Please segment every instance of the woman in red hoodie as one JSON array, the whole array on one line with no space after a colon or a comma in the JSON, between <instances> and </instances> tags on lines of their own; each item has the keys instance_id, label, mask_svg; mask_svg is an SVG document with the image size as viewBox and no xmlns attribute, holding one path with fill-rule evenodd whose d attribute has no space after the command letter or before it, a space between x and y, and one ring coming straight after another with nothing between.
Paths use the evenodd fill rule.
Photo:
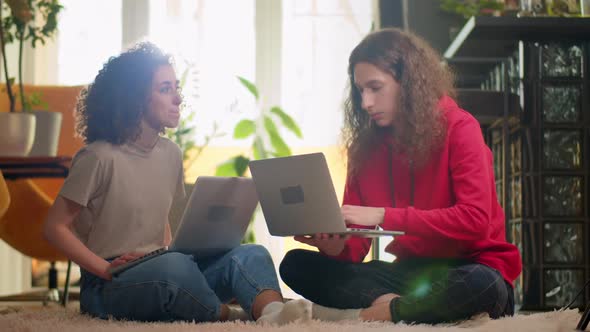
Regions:
<instances>
[{"instance_id":1,"label":"woman in red hoodie","mask_svg":"<svg viewBox=\"0 0 590 332\"><path fill-rule=\"evenodd\" d=\"M459 107L451 97L454 93L452 76L435 51L417 36L394 29L384 29L368 35L352 52L349 59L350 94L345 105L345 140L348 157L348 172L343 201L342 213L347 224L406 232L392 241L385 250L397 257L393 262L374 261L362 262L370 248L371 239L331 237L325 233L312 237L294 237L298 241L317 247L320 252L297 249L288 252L280 266L281 277L292 289L320 306L314 306L314 316L323 319L359 318L365 320L386 320L425 323L433 323L465 319L479 313L488 313L493 319L514 313L513 282L521 272L521 260L517 248L506 241L504 213L496 195L491 152L484 142L479 124L469 113ZM362 308L362 310L330 310L321 306L340 308Z\"/></svg>"}]
</instances>

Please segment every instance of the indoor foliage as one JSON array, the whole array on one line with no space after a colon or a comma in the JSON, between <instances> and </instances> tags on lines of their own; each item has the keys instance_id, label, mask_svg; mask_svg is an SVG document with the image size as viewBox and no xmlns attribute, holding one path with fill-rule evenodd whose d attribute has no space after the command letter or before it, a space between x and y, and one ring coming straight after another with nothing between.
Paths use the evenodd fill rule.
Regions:
<instances>
[{"instance_id":1,"label":"indoor foliage","mask_svg":"<svg viewBox=\"0 0 590 332\"><path fill-rule=\"evenodd\" d=\"M277 121L299 138L302 138L301 130L294 120L280 106L274 106L269 109L260 108L258 116L254 119L243 119L236 124L233 134L233 139L252 139L252 144L249 153L237 155L232 157L218 166L216 172L216 176L244 176L246 172L250 160L270 158L271 157L283 157L291 155L291 150L282 137L279 131L279 127ZM237 77L241 83L255 98L257 102L260 102L260 96L257 87L250 81L242 77Z\"/></svg>"},{"instance_id":2,"label":"indoor foliage","mask_svg":"<svg viewBox=\"0 0 590 332\"><path fill-rule=\"evenodd\" d=\"M33 106L43 105L38 94L25 97L22 76L23 70L22 66L24 45L26 41L30 41L31 48L35 48L40 43L44 45L47 38L53 37L57 30L58 26L57 20L59 12L63 9L58 0L8 0L4 1L0 0L0 47L2 55L4 72L7 92L10 104L10 113L15 111L16 98L19 97L22 109L29 110ZM10 77L8 69L6 45L16 41L18 42L18 82L19 92L18 94L13 91L14 78Z\"/></svg>"}]
</instances>

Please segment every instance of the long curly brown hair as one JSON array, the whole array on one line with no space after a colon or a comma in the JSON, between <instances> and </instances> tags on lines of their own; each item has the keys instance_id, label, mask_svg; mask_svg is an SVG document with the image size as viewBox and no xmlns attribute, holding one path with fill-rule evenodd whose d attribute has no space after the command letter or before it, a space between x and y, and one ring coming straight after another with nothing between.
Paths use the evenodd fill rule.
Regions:
<instances>
[{"instance_id":1,"label":"long curly brown hair","mask_svg":"<svg viewBox=\"0 0 590 332\"><path fill-rule=\"evenodd\" d=\"M172 59L170 55L164 53L154 44L147 42L142 42L115 57L111 57L104 65L91 84L80 92L75 110L77 134L83 138L86 145L100 139L115 144L122 144L131 140L135 140L141 133L140 121L143 115L148 108L152 86L152 80L155 72L161 65L172 65Z\"/></svg>"},{"instance_id":2,"label":"long curly brown hair","mask_svg":"<svg viewBox=\"0 0 590 332\"><path fill-rule=\"evenodd\" d=\"M345 123L343 131L344 145L348 155L348 166L350 171L358 172L366 159L382 141L384 135L392 135L395 153L405 153L417 168L424 165L433 151L443 142L447 130L444 115L437 107L439 100L445 95L454 96L453 75L443 63L439 54L422 39L412 34L393 28L387 28L369 34L350 53L348 70L349 82L349 93L344 105L345 114L344 119ZM372 123L371 119L361 106L362 98L354 83L354 69L356 64L361 62L369 63L392 75L400 85L400 111L395 128L381 128Z\"/></svg>"}]
</instances>

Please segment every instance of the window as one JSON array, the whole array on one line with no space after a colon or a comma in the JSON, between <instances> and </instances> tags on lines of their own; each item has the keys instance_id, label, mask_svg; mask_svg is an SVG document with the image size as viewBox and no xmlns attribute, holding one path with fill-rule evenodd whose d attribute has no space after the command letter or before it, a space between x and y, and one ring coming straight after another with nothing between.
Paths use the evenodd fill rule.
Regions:
<instances>
[{"instance_id":1,"label":"window","mask_svg":"<svg viewBox=\"0 0 590 332\"><path fill-rule=\"evenodd\" d=\"M302 146L325 146L338 144L343 119L342 104L346 95L348 56L356 44L370 31L372 23L372 1L360 0L283 0L283 48L282 57L283 69L281 75L283 84L282 97L284 109L292 113L302 128L304 136L303 141L293 139L290 143Z\"/></svg>"},{"instance_id":2,"label":"window","mask_svg":"<svg viewBox=\"0 0 590 332\"><path fill-rule=\"evenodd\" d=\"M121 1L96 1L62 0L61 2L64 7L59 19L57 72L56 83L62 85L80 85L92 82L105 61L111 56L120 52L122 43L121 39L122 33Z\"/></svg>"},{"instance_id":3,"label":"window","mask_svg":"<svg viewBox=\"0 0 590 332\"><path fill-rule=\"evenodd\" d=\"M179 77L187 70L190 74L187 78L183 91L187 112L192 111L196 112L195 121L197 136L197 144L202 143L204 136L212 131L213 123L217 122L220 127L220 131L228 134L211 142L215 146L225 146L246 143L240 141L236 142L231 139L232 130L238 120L245 116L253 116L255 109L254 100L240 84L236 76L242 76L252 81L255 79L255 44L254 17L255 4L254 0L207 0L195 1L189 0L173 1L150 0L150 18L148 39L152 41L174 56Z\"/></svg>"}]
</instances>

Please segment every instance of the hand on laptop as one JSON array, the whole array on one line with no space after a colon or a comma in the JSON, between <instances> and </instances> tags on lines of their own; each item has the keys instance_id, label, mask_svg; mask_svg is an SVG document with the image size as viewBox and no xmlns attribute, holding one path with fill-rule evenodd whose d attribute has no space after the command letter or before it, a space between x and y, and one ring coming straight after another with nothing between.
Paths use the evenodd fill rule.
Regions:
<instances>
[{"instance_id":1,"label":"hand on laptop","mask_svg":"<svg viewBox=\"0 0 590 332\"><path fill-rule=\"evenodd\" d=\"M139 258L145 255L145 253L127 253L118 257L112 261L111 260L109 267L106 269L109 270L115 267L129 262ZM106 279L110 281L111 278Z\"/></svg>"},{"instance_id":2,"label":"hand on laptop","mask_svg":"<svg viewBox=\"0 0 590 332\"><path fill-rule=\"evenodd\" d=\"M296 236L293 238L297 241L313 246L317 247L320 251L328 255L333 256L339 255L345 247L345 243L350 237L350 235L329 234L321 233L310 236Z\"/></svg>"},{"instance_id":3,"label":"hand on laptop","mask_svg":"<svg viewBox=\"0 0 590 332\"><path fill-rule=\"evenodd\" d=\"M385 211L385 209L381 207L370 207L350 205L343 205L341 209L345 222L347 225L351 224L367 226L375 226L379 225L383 222Z\"/></svg>"}]
</instances>

